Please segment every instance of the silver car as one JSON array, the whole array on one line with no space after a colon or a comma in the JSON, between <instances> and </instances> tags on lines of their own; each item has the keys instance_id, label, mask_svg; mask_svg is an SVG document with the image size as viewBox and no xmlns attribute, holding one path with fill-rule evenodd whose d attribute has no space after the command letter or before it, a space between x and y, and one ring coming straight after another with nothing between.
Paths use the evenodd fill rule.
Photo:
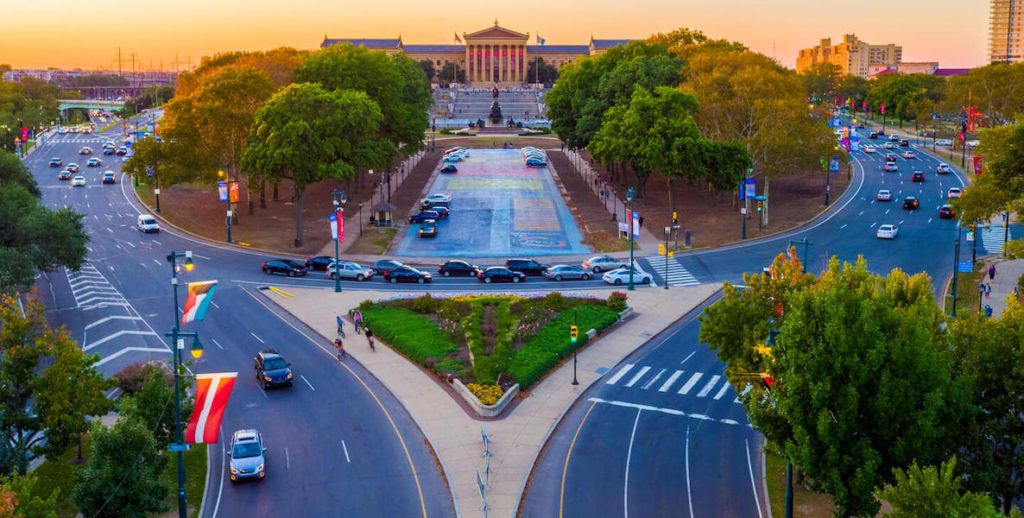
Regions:
<instances>
[{"instance_id":1,"label":"silver car","mask_svg":"<svg viewBox=\"0 0 1024 518\"><path fill-rule=\"evenodd\" d=\"M345 261L338 261L338 277L342 279L354 279L360 281L368 280L372 278L375 273L373 269L353 262ZM335 277L335 262L332 260L328 263L326 271L329 278L333 280Z\"/></svg>"},{"instance_id":2,"label":"silver car","mask_svg":"<svg viewBox=\"0 0 1024 518\"><path fill-rule=\"evenodd\" d=\"M576 279L589 280L591 277L591 272L577 265L556 265L548 268L544 271L544 275L547 279L559 281L563 280Z\"/></svg>"},{"instance_id":3,"label":"silver car","mask_svg":"<svg viewBox=\"0 0 1024 518\"><path fill-rule=\"evenodd\" d=\"M255 478L262 480L266 473L266 467L264 454L267 450L259 432L253 429L236 430L232 435L230 449L226 452L229 457L229 475L232 482L245 478Z\"/></svg>"},{"instance_id":4,"label":"silver car","mask_svg":"<svg viewBox=\"0 0 1024 518\"><path fill-rule=\"evenodd\" d=\"M624 267L629 263L627 261L621 260L608 256L595 256L582 263L582 269L591 271L595 273L599 273L602 271L609 271Z\"/></svg>"}]
</instances>

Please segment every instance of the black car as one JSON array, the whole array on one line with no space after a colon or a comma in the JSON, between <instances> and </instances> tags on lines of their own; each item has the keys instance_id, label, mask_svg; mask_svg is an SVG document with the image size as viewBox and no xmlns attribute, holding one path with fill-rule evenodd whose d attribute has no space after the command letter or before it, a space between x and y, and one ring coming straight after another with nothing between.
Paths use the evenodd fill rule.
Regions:
<instances>
[{"instance_id":1,"label":"black car","mask_svg":"<svg viewBox=\"0 0 1024 518\"><path fill-rule=\"evenodd\" d=\"M418 270L407 266L402 266L384 274L384 281L392 283L401 282L424 283L431 282L432 278L430 274Z\"/></svg>"},{"instance_id":2,"label":"black car","mask_svg":"<svg viewBox=\"0 0 1024 518\"><path fill-rule=\"evenodd\" d=\"M438 232L437 220L432 219L427 219L421 223L420 228L418 233L419 237L423 238L428 237L436 237Z\"/></svg>"},{"instance_id":3,"label":"black car","mask_svg":"<svg viewBox=\"0 0 1024 518\"><path fill-rule=\"evenodd\" d=\"M914 172L912 176L912 182L924 182L925 180L924 173L919 171L918 172Z\"/></svg>"},{"instance_id":4,"label":"black car","mask_svg":"<svg viewBox=\"0 0 1024 518\"><path fill-rule=\"evenodd\" d=\"M457 170L456 166L452 163L446 163L445 165L441 167L440 172L443 173L455 173L458 171Z\"/></svg>"},{"instance_id":5,"label":"black car","mask_svg":"<svg viewBox=\"0 0 1024 518\"><path fill-rule=\"evenodd\" d=\"M389 260L380 260L371 265L371 267L377 275L386 274L394 270L405 266L404 264L397 261Z\"/></svg>"},{"instance_id":6,"label":"black car","mask_svg":"<svg viewBox=\"0 0 1024 518\"><path fill-rule=\"evenodd\" d=\"M868 138L871 139L877 139L878 137L878 133L873 131L871 133L870 131Z\"/></svg>"},{"instance_id":7,"label":"black car","mask_svg":"<svg viewBox=\"0 0 1024 518\"><path fill-rule=\"evenodd\" d=\"M305 276L307 273L307 269L304 264L294 260L286 259L277 259L263 263L262 268L262 272L269 274L282 274L288 276Z\"/></svg>"},{"instance_id":8,"label":"black car","mask_svg":"<svg viewBox=\"0 0 1024 518\"><path fill-rule=\"evenodd\" d=\"M317 257L312 257L305 260L305 266L309 269L315 271L326 271L330 263L334 261L333 257L327 256L315 256Z\"/></svg>"},{"instance_id":9,"label":"black car","mask_svg":"<svg viewBox=\"0 0 1024 518\"><path fill-rule=\"evenodd\" d=\"M505 267L511 270L524 273L525 275L540 276L544 275L544 271L548 268L548 266L531 259L510 259L506 261Z\"/></svg>"},{"instance_id":10,"label":"black car","mask_svg":"<svg viewBox=\"0 0 1024 518\"><path fill-rule=\"evenodd\" d=\"M903 210L916 210L919 206L919 202L916 197L909 196L904 199L903 206Z\"/></svg>"},{"instance_id":11,"label":"black car","mask_svg":"<svg viewBox=\"0 0 1024 518\"><path fill-rule=\"evenodd\" d=\"M901 147L909 147L909 141L906 139L900 139L898 145Z\"/></svg>"},{"instance_id":12,"label":"black car","mask_svg":"<svg viewBox=\"0 0 1024 518\"><path fill-rule=\"evenodd\" d=\"M422 223L429 219L436 220L440 217L437 211L429 210L421 210L418 214L414 215L409 218L409 223L416 224Z\"/></svg>"},{"instance_id":13,"label":"black car","mask_svg":"<svg viewBox=\"0 0 1024 518\"><path fill-rule=\"evenodd\" d=\"M115 149L111 147L105 147L103 150L103 155L114 155L115 153Z\"/></svg>"},{"instance_id":14,"label":"black car","mask_svg":"<svg viewBox=\"0 0 1024 518\"><path fill-rule=\"evenodd\" d=\"M446 209L450 209L450 201L428 201L424 200L421 204L421 210L435 210L439 207L442 207Z\"/></svg>"},{"instance_id":15,"label":"black car","mask_svg":"<svg viewBox=\"0 0 1024 518\"><path fill-rule=\"evenodd\" d=\"M939 215L940 219L953 219L956 212L952 205L947 204L940 207Z\"/></svg>"},{"instance_id":16,"label":"black car","mask_svg":"<svg viewBox=\"0 0 1024 518\"><path fill-rule=\"evenodd\" d=\"M437 212L440 219L445 219L449 217L449 209L445 206L433 206L428 210L432 211Z\"/></svg>"},{"instance_id":17,"label":"black car","mask_svg":"<svg viewBox=\"0 0 1024 518\"><path fill-rule=\"evenodd\" d=\"M260 382L265 390L274 386L292 386L293 374L289 367L291 365L274 349L267 349L258 352L254 360L255 375L258 382Z\"/></svg>"},{"instance_id":18,"label":"black car","mask_svg":"<svg viewBox=\"0 0 1024 518\"><path fill-rule=\"evenodd\" d=\"M490 283L493 282L512 282L517 283L526 280L526 274L518 271L514 271L504 267L497 266L495 267L490 267L479 273L477 277L480 282Z\"/></svg>"},{"instance_id":19,"label":"black car","mask_svg":"<svg viewBox=\"0 0 1024 518\"><path fill-rule=\"evenodd\" d=\"M446 277L453 276L476 276L481 272L480 268L465 261L457 260L452 260L438 266L438 273Z\"/></svg>"}]
</instances>

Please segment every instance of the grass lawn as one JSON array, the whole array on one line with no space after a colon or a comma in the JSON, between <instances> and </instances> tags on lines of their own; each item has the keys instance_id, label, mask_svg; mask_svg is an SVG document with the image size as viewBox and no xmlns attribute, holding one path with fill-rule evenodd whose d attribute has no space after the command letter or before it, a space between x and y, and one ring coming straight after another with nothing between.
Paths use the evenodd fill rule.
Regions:
<instances>
[{"instance_id":1,"label":"grass lawn","mask_svg":"<svg viewBox=\"0 0 1024 518\"><path fill-rule=\"evenodd\" d=\"M957 292L956 311L958 316L962 316L978 312L980 295L978 288L978 284L987 280L987 264L980 262L976 264L974 273L957 273ZM948 292L947 308L952 301L952 286L950 285Z\"/></svg>"},{"instance_id":2,"label":"grass lawn","mask_svg":"<svg viewBox=\"0 0 1024 518\"><path fill-rule=\"evenodd\" d=\"M785 517L786 461L784 457L768 453L766 457L765 475L768 490L772 516L780 518ZM835 508L829 495L810 491L798 484L794 484L793 503L793 517L799 517L814 518L832 516Z\"/></svg>"},{"instance_id":3,"label":"grass lawn","mask_svg":"<svg viewBox=\"0 0 1024 518\"><path fill-rule=\"evenodd\" d=\"M596 252L606 253L627 251L629 248L629 242L623 239L619 239L617 235L600 230L589 232L587 238L582 242L586 245L593 247Z\"/></svg>"},{"instance_id":4,"label":"grass lawn","mask_svg":"<svg viewBox=\"0 0 1024 518\"><path fill-rule=\"evenodd\" d=\"M398 231L396 227L368 227L363 229L362 236L357 237L355 242L346 251L346 253L357 254L362 254L379 255L387 253L391 243Z\"/></svg>"},{"instance_id":5,"label":"grass lawn","mask_svg":"<svg viewBox=\"0 0 1024 518\"><path fill-rule=\"evenodd\" d=\"M192 449L184 453L184 460L186 476L186 492L188 503L188 516L193 517L198 516L199 506L202 501L205 486L207 467L207 447L202 445L192 445ZM171 454L167 468L162 475L162 479L169 486L169 491L165 501L170 511L159 516L177 516L177 465L176 454Z\"/></svg>"}]
</instances>

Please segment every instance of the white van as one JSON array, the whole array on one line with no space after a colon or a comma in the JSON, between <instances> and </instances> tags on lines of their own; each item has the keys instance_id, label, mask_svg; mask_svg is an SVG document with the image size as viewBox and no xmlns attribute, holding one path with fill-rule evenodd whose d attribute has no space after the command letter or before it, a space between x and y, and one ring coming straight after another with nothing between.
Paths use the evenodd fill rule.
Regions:
<instances>
[{"instance_id":1,"label":"white van","mask_svg":"<svg viewBox=\"0 0 1024 518\"><path fill-rule=\"evenodd\" d=\"M137 218L136 229L144 233L159 232L159 226L157 220L152 215L144 214L140 214Z\"/></svg>"}]
</instances>

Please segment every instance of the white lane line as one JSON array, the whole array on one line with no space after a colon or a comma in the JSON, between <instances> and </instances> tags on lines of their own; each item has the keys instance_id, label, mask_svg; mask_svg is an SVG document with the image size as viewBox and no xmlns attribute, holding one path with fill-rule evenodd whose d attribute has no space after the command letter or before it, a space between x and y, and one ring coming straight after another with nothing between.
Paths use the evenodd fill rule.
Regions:
<instances>
[{"instance_id":1,"label":"white lane line","mask_svg":"<svg viewBox=\"0 0 1024 518\"><path fill-rule=\"evenodd\" d=\"M211 339L215 345L219 347L222 351L224 349L222 345L215 339Z\"/></svg>"},{"instance_id":2,"label":"white lane line","mask_svg":"<svg viewBox=\"0 0 1024 518\"><path fill-rule=\"evenodd\" d=\"M249 333L261 343L265 343L263 340L254 333L252 332Z\"/></svg>"},{"instance_id":3,"label":"white lane line","mask_svg":"<svg viewBox=\"0 0 1024 518\"><path fill-rule=\"evenodd\" d=\"M659 379L664 373L667 369L661 369L655 376L641 387L642 390L646 390Z\"/></svg>"},{"instance_id":4,"label":"white lane line","mask_svg":"<svg viewBox=\"0 0 1024 518\"><path fill-rule=\"evenodd\" d=\"M625 364L622 369L621 369L611 378L605 384L614 384L618 382L627 372L633 368L634 364Z\"/></svg>"},{"instance_id":5,"label":"white lane line","mask_svg":"<svg viewBox=\"0 0 1024 518\"><path fill-rule=\"evenodd\" d=\"M108 232L113 233L113 230L111 228L107 227L106 229Z\"/></svg>"},{"instance_id":6,"label":"white lane line","mask_svg":"<svg viewBox=\"0 0 1024 518\"><path fill-rule=\"evenodd\" d=\"M311 389L311 390L315 391L315 387L304 377L305 376L300 374L300 376L303 380Z\"/></svg>"},{"instance_id":7,"label":"white lane line","mask_svg":"<svg viewBox=\"0 0 1024 518\"><path fill-rule=\"evenodd\" d=\"M160 241L154 239L153 241L152 239L152 242L159 246L163 245L159 242Z\"/></svg>"},{"instance_id":8,"label":"white lane line","mask_svg":"<svg viewBox=\"0 0 1024 518\"><path fill-rule=\"evenodd\" d=\"M758 513L759 518L763 518L760 502L758 498L757 490L756 485L754 479L754 473L753 471L748 440L745 440L745 448L747 456L749 473L750 473L750 478L754 495L755 502Z\"/></svg>"},{"instance_id":9,"label":"white lane line","mask_svg":"<svg viewBox=\"0 0 1024 518\"><path fill-rule=\"evenodd\" d=\"M722 398L727 391L731 385L727 382L722 387L714 397L713 399L718 400Z\"/></svg>"},{"instance_id":10,"label":"white lane line","mask_svg":"<svg viewBox=\"0 0 1024 518\"><path fill-rule=\"evenodd\" d=\"M891 209L887 209L885 212L885 214L888 214L889 213Z\"/></svg>"},{"instance_id":11,"label":"white lane line","mask_svg":"<svg viewBox=\"0 0 1024 518\"><path fill-rule=\"evenodd\" d=\"M624 495L624 499L623 503L624 507L624 518L628 518L628 492L629 470L632 449L634 442L635 434L642 409L638 409L631 435L630 443L627 454L627 458L625 468Z\"/></svg>"},{"instance_id":12,"label":"white lane line","mask_svg":"<svg viewBox=\"0 0 1024 518\"><path fill-rule=\"evenodd\" d=\"M116 271L115 270L113 266L112 265L108 265L109 270L112 272Z\"/></svg>"},{"instance_id":13,"label":"white lane line","mask_svg":"<svg viewBox=\"0 0 1024 518\"><path fill-rule=\"evenodd\" d=\"M156 259L153 259L153 262L157 264L158 266L161 265L160 261Z\"/></svg>"},{"instance_id":14,"label":"white lane line","mask_svg":"<svg viewBox=\"0 0 1024 518\"><path fill-rule=\"evenodd\" d=\"M927 222L927 223L931 223L931 222L933 218L929 218Z\"/></svg>"},{"instance_id":15,"label":"white lane line","mask_svg":"<svg viewBox=\"0 0 1024 518\"><path fill-rule=\"evenodd\" d=\"M859 214L858 212L858 216L863 215L864 211L862 210Z\"/></svg>"},{"instance_id":16,"label":"white lane line","mask_svg":"<svg viewBox=\"0 0 1024 518\"><path fill-rule=\"evenodd\" d=\"M702 373L694 373L691 377L681 388L677 393L684 395L688 393L703 375Z\"/></svg>"},{"instance_id":17,"label":"white lane line","mask_svg":"<svg viewBox=\"0 0 1024 518\"><path fill-rule=\"evenodd\" d=\"M702 398L707 396L721 377L720 375L714 375L709 381L701 390L696 396Z\"/></svg>"},{"instance_id":18,"label":"white lane line","mask_svg":"<svg viewBox=\"0 0 1024 518\"><path fill-rule=\"evenodd\" d=\"M690 480L689 457L690 428L688 425L687 430L685 453L685 466L686 470L687 492L688 501L690 514L690 518L694 517L692 498L692 492Z\"/></svg>"},{"instance_id":19,"label":"white lane line","mask_svg":"<svg viewBox=\"0 0 1024 518\"><path fill-rule=\"evenodd\" d=\"M211 306L212 304L215 308L220 309L219 304L218 306L215 302L211 301Z\"/></svg>"},{"instance_id":20,"label":"white lane line","mask_svg":"<svg viewBox=\"0 0 1024 518\"><path fill-rule=\"evenodd\" d=\"M133 243L129 242L125 242L125 244L133 248L137 248L136 247Z\"/></svg>"},{"instance_id":21,"label":"white lane line","mask_svg":"<svg viewBox=\"0 0 1024 518\"><path fill-rule=\"evenodd\" d=\"M679 363L682 364L683 364L695 354L695 351L693 351L685 358Z\"/></svg>"},{"instance_id":22,"label":"white lane line","mask_svg":"<svg viewBox=\"0 0 1024 518\"><path fill-rule=\"evenodd\" d=\"M645 366L633 376L630 380L625 386L630 387L634 385L646 372L650 370L650 366Z\"/></svg>"},{"instance_id":23,"label":"white lane line","mask_svg":"<svg viewBox=\"0 0 1024 518\"><path fill-rule=\"evenodd\" d=\"M869 227L869 228L873 228L877 223L878 222L873 222Z\"/></svg>"},{"instance_id":24,"label":"white lane line","mask_svg":"<svg viewBox=\"0 0 1024 518\"><path fill-rule=\"evenodd\" d=\"M145 263L139 262L139 263L141 267L145 267Z\"/></svg>"},{"instance_id":25,"label":"white lane line","mask_svg":"<svg viewBox=\"0 0 1024 518\"><path fill-rule=\"evenodd\" d=\"M347 452L347 447L344 440L342 439L341 441L346 459L347 463L351 463L351 462L348 451Z\"/></svg>"},{"instance_id":26,"label":"white lane line","mask_svg":"<svg viewBox=\"0 0 1024 518\"><path fill-rule=\"evenodd\" d=\"M840 228L840 230L846 227L847 225L848 224L843 224Z\"/></svg>"},{"instance_id":27,"label":"white lane line","mask_svg":"<svg viewBox=\"0 0 1024 518\"><path fill-rule=\"evenodd\" d=\"M290 472L290 457L289 452L287 447L285 447L286 463L286 467Z\"/></svg>"},{"instance_id":28,"label":"white lane line","mask_svg":"<svg viewBox=\"0 0 1024 518\"><path fill-rule=\"evenodd\" d=\"M666 392L674 383L681 375L684 371L678 370L673 373L659 389L659 392Z\"/></svg>"}]
</instances>

